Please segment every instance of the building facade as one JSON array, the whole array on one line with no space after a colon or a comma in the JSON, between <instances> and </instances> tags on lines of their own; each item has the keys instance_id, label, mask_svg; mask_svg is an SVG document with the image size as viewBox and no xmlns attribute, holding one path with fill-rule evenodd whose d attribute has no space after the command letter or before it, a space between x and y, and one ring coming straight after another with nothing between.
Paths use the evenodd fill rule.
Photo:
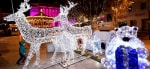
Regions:
<instances>
[{"instance_id":1,"label":"building facade","mask_svg":"<svg viewBox=\"0 0 150 69\"><path fill-rule=\"evenodd\" d=\"M150 26L149 15L150 14L149 11L149 0L134 0L134 4L128 8L128 12L127 15L121 15L121 13L119 17L118 15L118 22L126 22L129 24L127 25L134 26L138 26L139 29L138 36L145 39L149 39Z\"/></svg>"}]
</instances>

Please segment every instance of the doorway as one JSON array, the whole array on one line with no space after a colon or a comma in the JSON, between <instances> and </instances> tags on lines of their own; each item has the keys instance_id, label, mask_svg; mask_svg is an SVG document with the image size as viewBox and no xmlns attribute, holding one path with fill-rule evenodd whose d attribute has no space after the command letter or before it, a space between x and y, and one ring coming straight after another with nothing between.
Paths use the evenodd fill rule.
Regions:
<instances>
[{"instance_id":1,"label":"doorway","mask_svg":"<svg viewBox=\"0 0 150 69\"><path fill-rule=\"evenodd\" d=\"M137 26L137 21L135 20L130 20L130 26Z\"/></svg>"}]
</instances>

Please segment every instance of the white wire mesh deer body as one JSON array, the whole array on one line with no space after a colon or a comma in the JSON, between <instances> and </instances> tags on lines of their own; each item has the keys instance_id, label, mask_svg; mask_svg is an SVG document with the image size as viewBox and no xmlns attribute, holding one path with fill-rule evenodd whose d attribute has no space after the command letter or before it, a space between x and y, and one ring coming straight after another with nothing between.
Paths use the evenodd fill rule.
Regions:
<instances>
[{"instance_id":1,"label":"white wire mesh deer body","mask_svg":"<svg viewBox=\"0 0 150 69\"><path fill-rule=\"evenodd\" d=\"M63 36L63 37L60 37L60 39L58 39L61 42L62 41L62 43L59 45L62 46L63 48L60 49L63 49L65 51L64 53L65 53L64 55L66 55L64 56L65 61L67 61L66 56L69 56L68 59L72 59L72 56L74 58L74 51L76 49L76 46L77 46L77 40L78 38L82 38L84 42L83 42L83 50L82 50L82 54L84 54L85 48L86 47L87 40L89 38L89 36L91 36L92 35L92 29L91 29L91 26L85 26L85 27L76 27L71 25L71 24L70 25L68 20L68 13L69 13L69 10L78 4L77 3L75 4L73 2L70 2L68 1L69 4L69 7L68 6L65 7L65 6L60 6L60 10L61 12L59 13L59 15L54 18L54 21L60 21L61 22L61 30L63 30L63 32L61 33L61 36ZM55 58L55 55L56 55L57 50L56 49L52 58ZM67 51L70 51L69 53L71 53L69 55L66 54ZM69 39L70 42L66 41L65 40ZM67 47L69 47L69 46L73 48L69 48L67 49ZM64 38L63 37L66 37L66 39ZM61 38L63 38L63 39L61 39ZM64 43L67 42L67 43ZM65 51L66 48L66 51ZM72 42L70 43L70 42ZM59 37L59 36L58 36ZM64 40L65 39L65 40ZM62 40L63 40L63 41ZM58 49L58 48L57 48Z\"/></svg>"}]
</instances>

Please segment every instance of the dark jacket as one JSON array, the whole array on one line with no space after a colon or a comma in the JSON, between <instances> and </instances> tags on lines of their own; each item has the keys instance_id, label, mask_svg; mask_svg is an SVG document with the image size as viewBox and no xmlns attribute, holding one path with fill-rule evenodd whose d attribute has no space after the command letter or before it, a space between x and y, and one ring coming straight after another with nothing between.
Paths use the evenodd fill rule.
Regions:
<instances>
[{"instance_id":1,"label":"dark jacket","mask_svg":"<svg viewBox=\"0 0 150 69\"><path fill-rule=\"evenodd\" d=\"M19 43L20 47L19 50L20 54L25 54L26 50L25 46L24 45L25 42L24 41L20 41Z\"/></svg>"}]
</instances>

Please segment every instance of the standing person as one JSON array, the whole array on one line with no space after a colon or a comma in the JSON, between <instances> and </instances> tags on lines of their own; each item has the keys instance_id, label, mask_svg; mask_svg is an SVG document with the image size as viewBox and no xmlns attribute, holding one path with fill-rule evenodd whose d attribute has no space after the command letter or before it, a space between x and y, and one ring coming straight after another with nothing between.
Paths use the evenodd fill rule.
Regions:
<instances>
[{"instance_id":1,"label":"standing person","mask_svg":"<svg viewBox=\"0 0 150 69\"><path fill-rule=\"evenodd\" d=\"M25 43L23 40L19 42L20 47L19 50L20 57L17 62L17 64L24 64L24 62L26 59L26 49L24 45Z\"/></svg>"}]
</instances>

